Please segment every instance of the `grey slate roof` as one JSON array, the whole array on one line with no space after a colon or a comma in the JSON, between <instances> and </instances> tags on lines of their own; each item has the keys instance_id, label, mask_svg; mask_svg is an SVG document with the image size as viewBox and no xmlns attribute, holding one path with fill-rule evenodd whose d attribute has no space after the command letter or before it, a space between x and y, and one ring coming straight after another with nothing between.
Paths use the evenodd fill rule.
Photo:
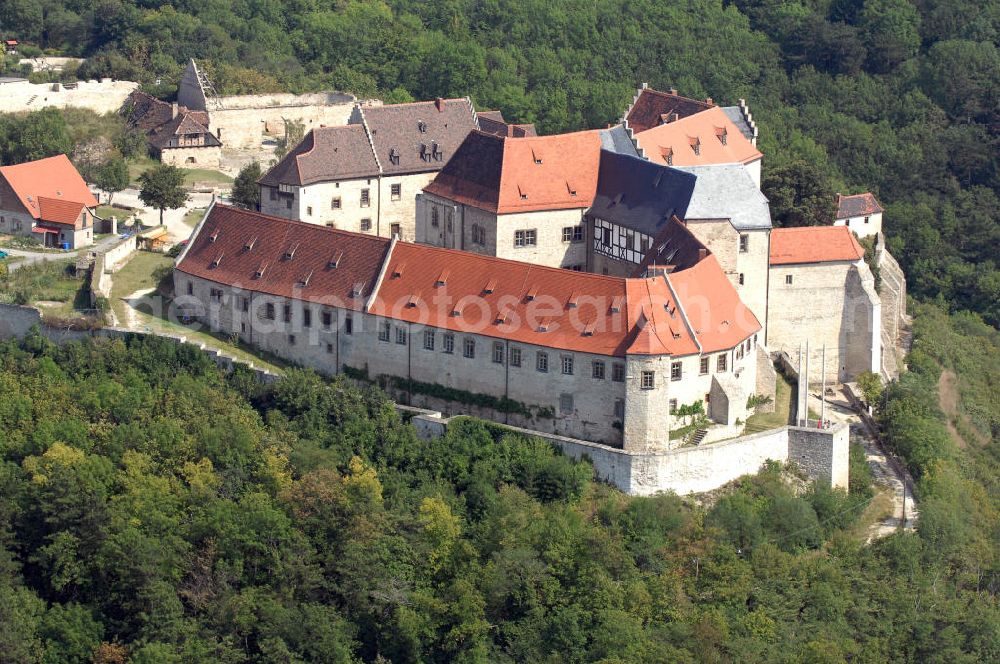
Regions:
<instances>
[{"instance_id":1,"label":"grey slate roof","mask_svg":"<svg viewBox=\"0 0 1000 664\"><path fill-rule=\"evenodd\" d=\"M367 128L383 173L388 175L440 171L471 131L477 128L471 101L467 98L459 98L359 108ZM356 121L356 115L352 114L351 122Z\"/></svg>"},{"instance_id":2,"label":"grey slate roof","mask_svg":"<svg viewBox=\"0 0 1000 664\"><path fill-rule=\"evenodd\" d=\"M312 129L302 140L259 180L260 184L273 187L282 184L304 186L318 182L371 177L378 177L379 169L363 126L359 125L332 126Z\"/></svg>"},{"instance_id":3,"label":"grey slate roof","mask_svg":"<svg viewBox=\"0 0 1000 664\"><path fill-rule=\"evenodd\" d=\"M660 234L673 215L684 218L693 191L696 185L696 177L677 169L656 164L647 160L601 149L597 191L589 214L654 237Z\"/></svg>"},{"instance_id":4,"label":"grey slate roof","mask_svg":"<svg viewBox=\"0 0 1000 664\"><path fill-rule=\"evenodd\" d=\"M753 141L754 137L753 130L747 122L746 119L738 106L730 106L721 108L727 116L736 126L747 140Z\"/></svg>"},{"instance_id":5,"label":"grey slate roof","mask_svg":"<svg viewBox=\"0 0 1000 664\"><path fill-rule=\"evenodd\" d=\"M637 149L629 135L628 130L622 125L617 125L599 132L602 144L602 149L624 155L635 157L639 157Z\"/></svg>"},{"instance_id":6,"label":"grey slate roof","mask_svg":"<svg viewBox=\"0 0 1000 664\"><path fill-rule=\"evenodd\" d=\"M697 178L691 200L687 208L685 219L689 220L704 219L730 219L734 227L741 230L768 229L772 227L768 200L759 189L744 166L736 164L683 167L679 169L694 174Z\"/></svg>"}]
</instances>

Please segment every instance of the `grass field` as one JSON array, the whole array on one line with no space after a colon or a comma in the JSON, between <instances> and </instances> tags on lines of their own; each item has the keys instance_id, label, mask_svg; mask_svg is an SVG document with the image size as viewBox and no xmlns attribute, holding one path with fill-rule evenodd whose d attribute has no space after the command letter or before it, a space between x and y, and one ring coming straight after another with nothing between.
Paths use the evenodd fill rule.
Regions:
<instances>
[{"instance_id":1,"label":"grass field","mask_svg":"<svg viewBox=\"0 0 1000 664\"><path fill-rule=\"evenodd\" d=\"M185 215L183 222L187 225L193 228L200 222L205 213L205 208L195 208L188 211Z\"/></svg>"},{"instance_id":2,"label":"grass field","mask_svg":"<svg viewBox=\"0 0 1000 664\"><path fill-rule=\"evenodd\" d=\"M745 435L786 425L793 422L792 406L795 401L794 394L798 390L794 387L779 370L776 374L776 391L774 412L768 413L758 413L749 417L745 429Z\"/></svg>"},{"instance_id":3,"label":"grass field","mask_svg":"<svg viewBox=\"0 0 1000 664\"><path fill-rule=\"evenodd\" d=\"M229 184L233 182L233 178L219 171L203 169L181 169L185 172L184 183L185 187L193 187L196 183ZM138 186L138 179L141 174L157 166L160 162L147 157L130 161L128 165L130 182L134 186Z\"/></svg>"}]
</instances>

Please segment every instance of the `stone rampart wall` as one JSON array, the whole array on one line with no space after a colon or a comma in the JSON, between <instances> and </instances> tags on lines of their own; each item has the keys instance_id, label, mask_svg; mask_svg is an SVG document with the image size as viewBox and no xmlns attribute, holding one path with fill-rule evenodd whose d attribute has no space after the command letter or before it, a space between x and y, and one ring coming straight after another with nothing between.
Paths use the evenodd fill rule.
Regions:
<instances>
[{"instance_id":1,"label":"stone rampart wall","mask_svg":"<svg viewBox=\"0 0 1000 664\"><path fill-rule=\"evenodd\" d=\"M0 85L0 112L14 112L35 111L45 107L75 107L89 109L100 114L117 112L121 107L130 93L139 87L139 83L126 81L115 81L105 79L101 81L80 81L75 88L67 88L59 83L33 84L26 82L7 83Z\"/></svg>"}]
</instances>

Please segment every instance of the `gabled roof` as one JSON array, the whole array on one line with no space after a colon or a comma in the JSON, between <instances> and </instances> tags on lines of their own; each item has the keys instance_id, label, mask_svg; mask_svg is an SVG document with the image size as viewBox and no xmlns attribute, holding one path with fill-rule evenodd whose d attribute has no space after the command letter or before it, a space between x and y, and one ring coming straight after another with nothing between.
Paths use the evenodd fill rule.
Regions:
<instances>
[{"instance_id":1,"label":"gabled roof","mask_svg":"<svg viewBox=\"0 0 1000 664\"><path fill-rule=\"evenodd\" d=\"M729 219L737 230L767 229L772 227L768 200L758 187L744 166L736 164L683 167L679 169L696 176L695 186L684 218L688 220L705 219Z\"/></svg>"},{"instance_id":2,"label":"gabled roof","mask_svg":"<svg viewBox=\"0 0 1000 664\"><path fill-rule=\"evenodd\" d=\"M43 196L38 197L40 213L39 219L42 221L77 226L81 225L81 214L86 207L82 202L51 198Z\"/></svg>"},{"instance_id":3,"label":"gabled roof","mask_svg":"<svg viewBox=\"0 0 1000 664\"><path fill-rule=\"evenodd\" d=\"M352 309L363 309L366 297L371 293L390 244L388 239L347 232L303 222L281 219L216 203L206 218L199 233L191 241L177 268L181 272L220 283L282 297L290 297ZM353 296L355 284L362 284L360 296Z\"/></svg>"},{"instance_id":4,"label":"gabled roof","mask_svg":"<svg viewBox=\"0 0 1000 664\"><path fill-rule=\"evenodd\" d=\"M439 171L452 156L470 132L476 129L475 115L469 98L460 98L378 106L355 107L360 112L384 174L401 174Z\"/></svg>"},{"instance_id":5,"label":"gabled roof","mask_svg":"<svg viewBox=\"0 0 1000 664\"><path fill-rule=\"evenodd\" d=\"M678 119L688 117L714 107L711 100L696 100L678 95L675 90L663 92L644 87L639 92L631 107L626 112L624 120L635 133L643 132L658 126L671 118Z\"/></svg>"},{"instance_id":6,"label":"gabled roof","mask_svg":"<svg viewBox=\"0 0 1000 664\"><path fill-rule=\"evenodd\" d=\"M635 135L639 146L650 160L675 166L687 166L738 163L747 164L762 158L760 151L749 141L721 108L714 107L696 114L649 129Z\"/></svg>"},{"instance_id":7,"label":"gabled roof","mask_svg":"<svg viewBox=\"0 0 1000 664\"><path fill-rule=\"evenodd\" d=\"M884 210L871 192L865 192L865 193L853 195L845 195L837 194L837 207L838 207L836 219L844 219L848 218L882 213Z\"/></svg>"},{"instance_id":8,"label":"gabled roof","mask_svg":"<svg viewBox=\"0 0 1000 664\"><path fill-rule=\"evenodd\" d=\"M590 211L591 215L655 237L661 233L672 216L684 217L697 179L692 174L664 166L639 158L602 150L600 154L600 163L596 194Z\"/></svg>"},{"instance_id":9,"label":"gabled roof","mask_svg":"<svg viewBox=\"0 0 1000 664\"><path fill-rule=\"evenodd\" d=\"M89 208L96 207L98 203L85 182L65 154L16 165L0 167L0 174L15 192L22 204L36 220L40 218L39 198L44 197L53 199L79 202Z\"/></svg>"},{"instance_id":10,"label":"gabled roof","mask_svg":"<svg viewBox=\"0 0 1000 664\"><path fill-rule=\"evenodd\" d=\"M737 292L719 264L715 256L711 254L689 269L669 273L668 278L678 299L682 302L685 314L698 339L704 354L732 348L760 330L761 326L755 315L741 300Z\"/></svg>"},{"instance_id":11,"label":"gabled roof","mask_svg":"<svg viewBox=\"0 0 1000 664\"><path fill-rule=\"evenodd\" d=\"M364 309L370 297L369 313L408 322L557 349L621 357L628 353L685 355L699 352L692 328L708 353L722 343L732 341L730 348L760 328L750 314L749 324L737 324L745 307L711 255L689 270L644 279L624 279L540 266L473 253L395 241L279 218L215 204L178 263L177 271L241 289L358 310ZM356 284L363 284L360 296L352 295Z\"/></svg>"},{"instance_id":12,"label":"gabled roof","mask_svg":"<svg viewBox=\"0 0 1000 664\"><path fill-rule=\"evenodd\" d=\"M283 184L303 186L319 182L379 176L379 165L375 158L363 126L356 124L333 127L322 127L311 130L300 142L260 179L259 184L273 187Z\"/></svg>"},{"instance_id":13,"label":"gabled roof","mask_svg":"<svg viewBox=\"0 0 1000 664\"><path fill-rule=\"evenodd\" d=\"M752 141L756 138L756 127L749 122L747 117L744 113L740 106L729 106L721 108L726 115L740 131L747 140Z\"/></svg>"},{"instance_id":14,"label":"gabled roof","mask_svg":"<svg viewBox=\"0 0 1000 664\"><path fill-rule=\"evenodd\" d=\"M685 270L693 266L703 259L709 252L705 245L688 229L686 225L675 216L666 223L653 238L653 243L641 262L633 272L633 276L645 274L647 268L652 266L669 267L676 271Z\"/></svg>"},{"instance_id":15,"label":"gabled roof","mask_svg":"<svg viewBox=\"0 0 1000 664\"><path fill-rule=\"evenodd\" d=\"M477 117L480 130L484 132L499 136L513 137L517 138L531 136L537 136L534 124L518 124L508 123L503 117L501 111L497 110L490 110L477 112Z\"/></svg>"},{"instance_id":16,"label":"gabled roof","mask_svg":"<svg viewBox=\"0 0 1000 664\"><path fill-rule=\"evenodd\" d=\"M598 130L539 137L503 138L480 132L471 133L445 167L425 189L429 193L496 213L508 213L544 210L587 208L591 205L596 191L601 142Z\"/></svg>"},{"instance_id":17,"label":"gabled roof","mask_svg":"<svg viewBox=\"0 0 1000 664\"><path fill-rule=\"evenodd\" d=\"M221 146L221 142L211 133L209 129L198 121L193 114L185 111L180 113L169 121L152 131L148 137L148 141L151 145L160 149L174 147L170 143L178 137L186 135L204 135L204 146Z\"/></svg>"},{"instance_id":18,"label":"gabled roof","mask_svg":"<svg viewBox=\"0 0 1000 664\"><path fill-rule=\"evenodd\" d=\"M130 93L122 107L121 112L130 126L135 127L147 132L153 131L174 119L173 104L159 99L139 90L135 90ZM194 120L205 127L209 126L209 113L202 111L193 111L183 106L178 106L178 115L186 113Z\"/></svg>"},{"instance_id":19,"label":"gabled roof","mask_svg":"<svg viewBox=\"0 0 1000 664\"><path fill-rule=\"evenodd\" d=\"M864 251L854 235L846 226L816 226L812 227L778 228L771 231L770 244L770 265L778 265L846 261L854 262L864 257Z\"/></svg>"}]
</instances>

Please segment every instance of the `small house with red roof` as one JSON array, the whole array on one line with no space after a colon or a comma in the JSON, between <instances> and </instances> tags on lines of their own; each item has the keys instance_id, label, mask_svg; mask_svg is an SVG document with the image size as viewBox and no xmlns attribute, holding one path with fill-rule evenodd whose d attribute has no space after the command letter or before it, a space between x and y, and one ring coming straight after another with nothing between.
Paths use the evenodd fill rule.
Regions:
<instances>
[{"instance_id":1,"label":"small house with red roof","mask_svg":"<svg viewBox=\"0 0 1000 664\"><path fill-rule=\"evenodd\" d=\"M93 243L94 213L98 203L85 182L65 154L15 165L0 167L0 233L36 237L45 247L62 247L72 249L88 246Z\"/></svg>"},{"instance_id":2,"label":"small house with red roof","mask_svg":"<svg viewBox=\"0 0 1000 664\"><path fill-rule=\"evenodd\" d=\"M4 45L4 49L7 54L15 54L17 51L20 42L16 39L5 39L3 43Z\"/></svg>"},{"instance_id":3,"label":"small house with red roof","mask_svg":"<svg viewBox=\"0 0 1000 664\"><path fill-rule=\"evenodd\" d=\"M881 372L881 300L875 286L875 279L865 260L865 251L851 230L844 226L776 228L771 233L768 285L767 344L772 351L783 351L793 358L809 343L811 375L815 377L822 373L822 346L826 346L826 376L829 381L848 382L864 371Z\"/></svg>"},{"instance_id":4,"label":"small house with red roof","mask_svg":"<svg viewBox=\"0 0 1000 664\"><path fill-rule=\"evenodd\" d=\"M496 403L521 404L516 410L475 409L457 402L446 404L449 410L495 417L505 422L636 451L663 451L680 443L670 440L669 431L681 425L678 408L700 402L713 420L730 425L746 418L747 398L756 391L757 345L763 341L760 322L743 303L713 255L703 250L677 270L652 265L642 276L627 278L577 272L287 220L216 204L196 229L174 268L175 303L190 315L227 334L237 334L248 343L327 374L341 373L346 366L386 385L410 385L401 397L414 405L442 407L426 392L429 385L488 396Z\"/></svg>"},{"instance_id":5,"label":"small house with red roof","mask_svg":"<svg viewBox=\"0 0 1000 664\"><path fill-rule=\"evenodd\" d=\"M872 192L866 192L861 194L849 195L836 194L837 211L834 222L834 226L845 226L862 238L879 234L882 229L882 217L884 210Z\"/></svg>"}]
</instances>

